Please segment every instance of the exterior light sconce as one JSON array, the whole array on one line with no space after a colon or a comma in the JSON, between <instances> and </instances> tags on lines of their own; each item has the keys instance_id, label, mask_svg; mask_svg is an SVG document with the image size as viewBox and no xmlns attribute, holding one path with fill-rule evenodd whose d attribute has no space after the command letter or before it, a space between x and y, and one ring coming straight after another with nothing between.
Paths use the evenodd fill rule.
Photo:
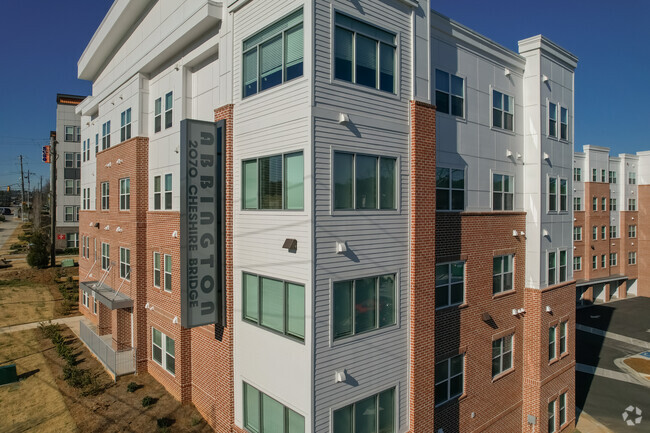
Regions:
<instances>
[{"instance_id":1,"label":"exterior light sconce","mask_svg":"<svg viewBox=\"0 0 650 433\"><path fill-rule=\"evenodd\" d=\"M523 231L521 231L520 234L521 236L525 236L525 232Z\"/></svg>"},{"instance_id":2,"label":"exterior light sconce","mask_svg":"<svg viewBox=\"0 0 650 433\"><path fill-rule=\"evenodd\" d=\"M506 156L507 158L511 158L513 155L512 151L508 149L506 151Z\"/></svg>"},{"instance_id":3,"label":"exterior light sconce","mask_svg":"<svg viewBox=\"0 0 650 433\"><path fill-rule=\"evenodd\" d=\"M93 227L94 225L93 221L92 223L91 221L89 224L89 227Z\"/></svg>"},{"instance_id":4,"label":"exterior light sconce","mask_svg":"<svg viewBox=\"0 0 650 433\"><path fill-rule=\"evenodd\" d=\"M346 124L350 122L348 114L343 113L339 113L338 122L340 124Z\"/></svg>"},{"instance_id":5,"label":"exterior light sconce","mask_svg":"<svg viewBox=\"0 0 650 433\"><path fill-rule=\"evenodd\" d=\"M518 312L517 314L517 309L512 309L512 314L513 316L517 316Z\"/></svg>"},{"instance_id":6,"label":"exterior light sconce","mask_svg":"<svg viewBox=\"0 0 650 433\"><path fill-rule=\"evenodd\" d=\"M517 230L513 230L512 233L512 234L514 237L518 236L518 232Z\"/></svg>"},{"instance_id":7,"label":"exterior light sconce","mask_svg":"<svg viewBox=\"0 0 650 433\"><path fill-rule=\"evenodd\" d=\"M100 222L96 222L95 224L94 222L94 227L99 229L100 224L98 223Z\"/></svg>"},{"instance_id":8,"label":"exterior light sconce","mask_svg":"<svg viewBox=\"0 0 650 433\"><path fill-rule=\"evenodd\" d=\"M545 307L545 311L548 313L552 313L552 311L551 306L548 305Z\"/></svg>"},{"instance_id":9,"label":"exterior light sconce","mask_svg":"<svg viewBox=\"0 0 650 433\"><path fill-rule=\"evenodd\" d=\"M172 234L173 239L174 238L178 238L178 231L174 231Z\"/></svg>"},{"instance_id":10,"label":"exterior light sconce","mask_svg":"<svg viewBox=\"0 0 650 433\"><path fill-rule=\"evenodd\" d=\"M145 306L146 309L149 309L150 308L150 304L147 302Z\"/></svg>"},{"instance_id":11,"label":"exterior light sconce","mask_svg":"<svg viewBox=\"0 0 650 433\"><path fill-rule=\"evenodd\" d=\"M550 157L548 153L544 152L543 155L543 159L547 161L551 160L550 159Z\"/></svg>"},{"instance_id":12,"label":"exterior light sconce","mask_svg":"<svg viewBox=\"0 0 650 433\"><path fill-rule=\"evenodd\" d=\"M508 68L505 68L504 73L505 76L510 76L511 72Z\"/></svg>"},{"instance_id":13,"label":"exterior light sconce","mask_svg":"<svg viewBox=\"0 0 650 433\"><path fill-rule=\"evenodd\" d=\"M178 324L179 322L179 320L177 316L175 316L172 321L173 324Z\"/></svg>"},{"instance_id":14,"label":"exterior light sconce","mask_svg":"<svg viewBox=\"0 0 650 433\"><path fill-rule=\"evenodd\" d=\"M104 228L104 230L109 231L110 230L110 226L108 225L107 224Z\"/></svg>"},{"instance_id":15,"label":"exterior light sconce","mask_svg":"<svg viewBox=\"0 0 650 433\"><path fill-rule=\"evenodd\" d=\"M110 168L112 165L111 161L110 163L109 161L105 166L105 167Z\"/></svg>"},{"instance_id":16,"label":"exterior light sconce","mask_svg":"<svg viewBox=\"0 0 650 433\"><path fill-rule=\"evenodd\" d=\"M286 249L290 251L296 251L297 249L297 241L296 239L287 238L284 242L282 248Z\"/></svg>"},{"instance_id":17,"label":"exterior light sconce","mask_svg":"<svg viewBox=\"0 0 650 433\"><path fill-rule=\"evenodd\" d=\"M519 153L516 154L516 159L520 160L522 159L522 155Z\"/></svg>"},{"instance_id":18,"label":"exterior light sconce","mask_svg":"<svg viewBox=\"0 0 650 433\"><path fill-rule=\"evenodd\" d=\"M336 241L336 253L338 254L342 254L346 252L347 251L347 247L345 241Z\"/></svg>"},{"instance_id":19,"label":"exterior light sconce","mask_svg":"<svg viewBox=\"0 0 650 433\"><path fill-rule=\"evenodd\" d=\"M544 83L548 83L549 79L550 78L546 75L542 75L542 79Z\"/></svg>"},{"instance_id":20,"label":"exterior light sconce","mask_svg":"<svg viewBox=\"0 0 650 433\"><path fill-rule=\"evenodd\" d=\"M116 232L121 233L123 232L123 229L122 228L118 226L116 229Z\"/></svg>"},{"instance_id":21,"label":"exterior light sconce","mask_svg":"<svg viewBox=\"0 0 650 433\"><path fill-rule=\"evenodd\" d=\"M482 321L487 322L491 321L492 319L492 318L489 313L485 312L481 314L481 317Z\"/></svg>"},{"instance_id":22,"label":"exterior light sconce","mask_svg":"<svg viewBox=\"0 0 650 433\"><path fill-rule=\"evenodd\" d=\"M543 229L542 232L542 236L545 237L549 237L549 233L547 229Z\"/></svg>"},{"instance_id":23,"label":"exterior light sconce","mask_svg":"<svg viewBox=\"0 0 650 433\"><path fill-rule=\"evenodd\" d=\"M120 165L124 162L123 161L122 159L117 159L116 164Z\"/></svg>"},{"instance_id":24,"label":"exterior light sconce","mask_svg":"<svg viewBox=\"0 0 650 433\"><path fill-rule=\"evenodd\" d=\"M345 368L341 370L337 370L335 373L335 383L341 383L346 381L347 380L347 376Z\"/></svg>"},{"instance_id":25,"label":"exterior light sconce","mask_svg":"<svg viewBox=\"0 0 650 433\"><path fill-rule=\"evenodd\" d=\"M518 315L519 314L521 314L525 313L525 309L523 308L521 308L517 310Z\"/></svg>"}]
</instances>

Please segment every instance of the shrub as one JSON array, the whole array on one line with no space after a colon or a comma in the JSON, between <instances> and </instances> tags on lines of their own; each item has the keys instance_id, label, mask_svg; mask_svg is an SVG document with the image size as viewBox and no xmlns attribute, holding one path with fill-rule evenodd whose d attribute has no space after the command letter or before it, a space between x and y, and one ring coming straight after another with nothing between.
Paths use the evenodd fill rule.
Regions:
<instances>
[{"instance_id":1,"label":"shrub","mask_svg":"<svg viewBox=\"0 0 650 433\"><path fill-rule=\"evenodd\" d=\"M30 242L31 242L29 251L27 255L27 263L32 267L41 269L47 267L49 263L49 238L44 232L38 231L31 236Z\"/></svg>"},{"instance_id":2,"label":"shrub","mask_svg":"<svg viewBox=\"0 0 650 433\"><path fill-rule=\"evenodd\" d=\"M148 396L146 396L142 399L141 403L143 407L148 407L154 404L156 401L157 400L152 397Z\"/></svg>"},{"instance_id":3,"label":"shrub","mask_svg":"<svg viewBox=\"0 0 650 433\"><path fill-rule=\"evenodd\" d=\"M199 425L201 421L201 418L196 416L193 416L190 423L192 427Z\"/></svg>"},{"instance_id":4,"label":"shrub","mask_svg":"<svg viewBox=\"0 0 650 433\"><path fill-rule=\"evenodd\" d=\"M95 396L103 392L104 388L99 382L96 377L90 376L89 374L90 378L90 382L89 383L81 393L82 396Z\"/></svg>"},{"instance_id":5,"label":"shrub","mask_svg":"<svg viewBox=\"0 0 650 433\"><path fill-rule=\"evenodd\" d=\"M70 365L66 365L63 369L63 377L66 382L71 386L75 388L83 388L89 386L92 382L92 378L89 372L86 370L79 369L78 367Z\"/></svg>"},{"instance_id":6,"label":"shrub","mask_svg":"<svg viewBox=\"0 0 650 433\"><path fill-rule=\"evenodd\" d=\"M141 387L136 383L134 382L130 382L127 386L127 392L132 393Z\"/></svg>"},{"instance_id":7,"label":"shrub","mask_svg":"<svg viewBox=\"0 0 650 433\"><path fill-rule=\"evenodd\" d=\"M157 420L157 424L158 428L160 428L171 427L174 422L175 421L171 419L166 417L162 417L164 418L158 418Z\"/></svg>"}]
</instances>

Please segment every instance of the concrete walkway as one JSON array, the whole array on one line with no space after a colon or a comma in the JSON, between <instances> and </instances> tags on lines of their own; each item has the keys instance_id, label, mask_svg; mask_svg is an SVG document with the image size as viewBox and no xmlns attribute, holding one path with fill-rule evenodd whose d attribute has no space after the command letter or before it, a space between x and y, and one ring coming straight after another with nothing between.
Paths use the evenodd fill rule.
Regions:
<instances>
[{"instance_id":1,"label":"concrete walkway","mask_svg":"<svg viewBox=\"0 0 650 433\"><path fill-rule=\"evenodd\" d=\"M581 432L586 433L614 433L613 431L601 424L588 414L583 411L576 415L578 419L576 424L576 428Z\"/></svg>"},{"instance_id":2,"label":"concrete walkway","mask_svg":"<svg viewBox=\"0 0 650 433\"><path fill-rule=\"evenodd\" d=\"M576 330L590 333L596 335L626 343L632 345L640 347L647 350L650 350L650 342L645 341L610 332L595 328L579 324L576 324Z\"/></svg>"},{"instance_id":3,"label":"concrete walkway","mask_svg":"<svg viewBox=\"0 0 650 433\"><path fill-rule=\"evenodd\" d=\"M52 324L60 324L69 326L78 336L79 321L85 316L80 315L64 318L52 319ZM48 322L45 320L43 321L35 322L23 324L14 325L0 328L0 334L15 332L25 330L37 328L39 324L43 322Z\"/></svg>"},{"instance_id":4,"label":"concrete walkway","mask_svg":"<svg viewBox=\"0 0 650 433\"><path fill-rule=\"evenodd\" d=\"M639 384L639 382L631 378L629 374L616 371L588 365L576 363L576 371L588 374L604 377L611 379L634 384Z\"/></svg>"}]
</instances>

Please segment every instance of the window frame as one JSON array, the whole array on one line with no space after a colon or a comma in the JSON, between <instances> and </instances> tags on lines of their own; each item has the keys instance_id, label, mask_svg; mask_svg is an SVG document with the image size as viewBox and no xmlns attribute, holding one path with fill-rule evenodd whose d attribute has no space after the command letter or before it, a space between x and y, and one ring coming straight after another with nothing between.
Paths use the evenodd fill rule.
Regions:
<instances>
[{"instance_id":1,"label":"window frame","mask_svg":"<svg viewBox=\"0 0 650 433\"><path fill-rule=\"evenodd\" d=\"M637 211L637 203L635 198L629 198L628 201L628 211Z\"/></svg>"},{"instance_id":2,"label":"window frame","mask_svg":"<svg viewBox=\"0 0 650 433\"><path fill-rule=\"evenodd\" d=\"M515 200L516 194L514 190L515 188L515 175L496 173L492 173L492 180L491 185L492 193L491 202L493 211L514 211L516 206L515 205ZM495 186L495 177L501 176L502 191L496 191ZM495 206L495 197L500 194L501 207L499 210ZM511 194L511 208L506 208L506 198ZM507 177L508 183L511 191L505 191L506 179Z\"/></svg>"},{"instance_id":3,"label":"window frame","mask_svg":"<svg viewBox=\"0 0 650 433\"><path fill-rule=\"evenodd\" d=\"M628 226L628 238L636 238L637 236L637 225L635 224L631 224L629 225Z\"/></svg>"},{"instance_id":4,"label":"window frame","mask_svg":"<svg viewBox=\"0 0 650 433\"><path fill-rule=\"evenodd\" d=\"M548 176L547 185L547 213L555 214L560 212L559 209L559 193L560 183L558 178L554 176ZM552 185L554 186L556 192L552 192Z\"/></svg>"},{"instance_id":5,"label":"window frame","mask_svg":"<svg viewBox=\"0 0 650 433\"><path fill-rule=\"evenodd\" d=\"M242 380L242 400L243 414L242 414L244 430L248 432L263 433L290 433L289 428L289 420L292 412L293 413L303 419L303 432L305 429L305 417L300 413L287 406L281 402L247 382ZM284 421L284 432L264 432L264 420L263 416L264 408L264 396L283 407L282 414ZM250 388L257 393L257 412L256 416L259 427L249 423L248 396L249 391L248 388Z\"/></svg>"},{"instance_id":6,"label":"window frame","mask_svg":"<svg viewBox=\"0 0 650 433\"><path fill-rule=\"evenodd\" d=\"M434 85L432 89L433 93L432 101L436 101L436 107L440 106L437 103L438 97L438 93L446 95L449 111L444 111L441 109L436 108L436 114L442 114L464 120L466 119L466 104L467 100L466 95L467 88L466 87L466 77L437 68L434 69ZM453 93L452 86L453 77L462 80L462 87L463 95L461 96ZM462 100L462 114L452 114L453 98L455 97ZM447 74L447 85L449 90L439 89L438 71L441 73Z\"/></svg>"},{"instance_id":7,"label":"window frame","mask_svg":"<svg viewBox=\"0 0 650 433\"><path fill-rule=\"evenodd\" d=\"M516 105L514 96L510 95L510 94L500 90L493 86L490 86L490 113L491 129L512 134L516 133L515 125L517 120L515 110ZM505 128L505 114L510 114L512 117L512 129ZM495 91L501 95L501 109L495 107ZM500 111L501 126L495 125L495 110ZM509 98L512 109L511 111L505 111L505 103L506 97Z\"/></svg>"},{"instance_id":8,"label":"window frame","mask_svg":"<svg viewBox=\"0 0 650 433\"><path fill-rule=\"evenodd\" d=\"M637 183L636 180L636 172L628 172L628 184L630 185L634 185Z\"/></svg>"},{"instance_id":9,"label":"window frame","mask_svg":"<svg viewBox=\"0 0 650 433\"><path fill-rule=\"evenodd\" d=\"M576 271L582 271L582 257L580 256L574 256L573 259L573 270Z\"/></svg>"},{"instance_id":10,"label":"window frame","mask_svg":"<svg viewBox=\"0 0 650 433\"><path fill-rule=\"evenodd\" d=\"M556 324L549 326L549 330L548 334L549 338L548 347L548 359L549 363L557 359L558 357L557 351L558 347L558 340L557 336L558 326L559 325Z\"/></svg>"},{"instance_id":11,"label":"window frame","mask_svg":"<svg viewBox=\"0 0 650 433\"><path fill-rule=\"evenodd\" d=\"M610 211L617 211L617 199L615 198L610 198L610 200L609 207Z\"/></svg>"},{"instance_id":12,"label":"window frame","mask_svg":"<svg viewBox=\"0 0 650 433\"><path fill-rule=\"evenodd\" d=\"M241 210L246 212L253 211L275 211L304 212L305 208L305 158L303 149L294 151L277 154L273 154L250 158L242 158L241 163ZM281 203L280 207L262 207L263 201L263 196L262 192L264 188L262 184L262 172L263 168L260 161L269 160L273 158L280 158L281 166L280 173L281 181L281 189L280 193L281 199ZM288 208L288 192L289 188L288 181L287 158L298 157L299 155L302 159L302 206L299 208ZM255 193L257 201L255 207L247 207L247 190L249 186L246 181L247 170L246 165L255 163L255 174L256 178ZM334 191L332 190L331 196L333 202ZM265 188L269 188L270 182ZM332 171L334 167L332 163ZM332 189L334 184L332 183Z\"/></svg>"},{"instance_id":13,"label":"window frame","mask_svg":"<svg viewBox=\"0 0 650 433\"><path fill-rule=\"evenodd\" d=\"M111 267L110 262L110 244L106 242L102 242L101 245L101 269L105 271L106 271Z\"/></svg>"},{"instance_id":14,"label":"window frame","mask_svg":"<svg viewBox=\"0 0 650 433\"><path fill-rule=\"evenodd\" d=\"M553 401L548 402L548 433L554 433L557 431L556 426L556 400L551 400Z\"/></svg>"},{"instance_id":15,"label":"window frame","mask_svg":"<svg viewBox=\"0 0 650 433\"><path fill-rule=\"evenodd\" d=\"M175 340L170 337L160 330L152 326L151 341L151 351L152 355L151 360L157 364L170 374L175 377L175 358L176 360L175 351ZM160 349L161 353L161 362L157 361L154 357L154 346ZM157 346L155 343L154 335L156 331L161 334L161 346ZM168 351L168 345L167 340L172 340L174 347L174 354L170 354ZM167 356L171 356L174 360L174 366L172 367L173 371L169 369L168 363Z\"/></svg>"},{"instance_id":16,"label":"window frame","mask_svg":"<svg viewBox=\"0 0 650 433\"><path fill-rule=\"evenodd\" d=\"M448 266L447 275L449 275L448 282L444 284L438 284L438 276L435 277L434 286L436 300L435 300L435 310L439 310L466 304L466 281L467 275L466 260L458 260L439 263L435 263L435 270L440 266ZM463 268L462 293L462 298L460 302L452 303L452 286L459 283L457 282L454 283L451 277L452 273L452 265L456 265L461 263ZM437 298L438 289L444 287L447 289L447 295L448 303L444 305L438 305Z\"/></svg>"},{"instance_id":17,"label":"window frame","mask_svg":"<svg viewBox=\"0 0 650 433\"><path fill-rule=\"evenodd\" d=\"M573 200L574 200L573 205L573 210L576 211L581 211L583 210L582 207L581 197L575 197L574 195Z\"/></svg>"},{"instance_id":18,"label":"window frame","mask_svg":"<svg viewBox=\"0 0 650 433\"><path fill-rule=\"evenodd\" d=\"M349 418L352 425L348 429L348 433L355 433L355 425L357 410L356 408L357 404L373 399L374 401L374 411L368 412L375 415L375 428L374 433L381 431L385 431L385 425L380 425L380 412L381 396L390 393L392 401L390 406L392 410L390 417L392 421L391 432L396 433L398 430L398 425L399 420L398 407L399 402L398 395L398 390L397 385L359 398L351 403L331 409L331 416L332 424L331 431L334 432L336 427L336 416L338 412L349 411Z\"/></svg>"},{"instance_id":19,"label":"window frame","mask_svg":"<svg viewBox=\"0 0 650 433\"><path fill-rule=\"evenodd\" d=\"M636 265L637 263L637 252L635 251L630 251L632 252L628 252L628 265Z\"/></svg>"},{"instance_id":20,"label":"window frame","mask_svg":"<svg viewBox=\"0 0 650 433\"><path fill-rule=\"evenodd\" d=\"M573 240L574 242L583 240L582 235L582 226L574 226L573 229Z\"/></svg>"},{"instance_id":21,"label":"window frame","mask_svg":"<svg viewBox=\"0 0 650 433\"><path fill-rule=\"evenodd\" d=\"M458 168L452 167L436 166L436 212L462 212L466 210L467 204L467 167ZM449 191L448 207L444 208L439 208L437 198L439 194L437 190L444 190ZM448 170L449 183L449 187L440 187L438 180L438 170ZM463 205L461 209L453 208L453 195L454 191L462 191L463 197ZM455 170L463 173L463 189L453 187L453 174Z\"/></svg>"},{"instance_id":22,"label":"window frame","mask_svg":"<svg viewBox=\"0 0 650 433\"><path fill-rule=\"evenodd\" d=\"M120 131L120 141L123 142L131 138L131 110L130 106L127 110L123 111L120 115L121 124Z\"/></svg>"},{"instance_id":23,"label":"window frame","mask_svg":"<svg viewBox=\"0 0 650 433\"><path fill-rule=\"evenodd\" d=\"M435 400L435 391L434 394L434 402L436 408L465 394L465 372L466 364L465 353L460 353L460 354L452 356L441 361L435 363L435 367L443 363L447 363L447 376L443 380L439 380L434 373L434 388L446 382L447 392L447 398L444 400L439 402ZM451 380L460 376L462 382L461 392L453 395L451 395ZM451 361L459 356L461 359L461 372L452 376L451 373Z\"/></svg>"},{"instance_id":24,"label":"window frame","mask_svg":"<svg viewBox=\"0 0 650 433\"><path fill-rule=\"evenodd\" d=\"M614 225L610 225L609 228L609 238L612 239L616 239L619 237L618 234L618 226Z\"/></svg>"},{"instance_id":25,"label":"window frame","mask_svg":"<svg viewBox=\"0 0 650 433\"><path fill-rule=\"evenodd\" d=\"M120 205L119 211L130 211L130 177L129 177L119 179L119 184L120 186L119 191L120 197L119 201Z\"/></svg>"},{"instance_id":26,"label":"window frame","mask_svg":"<svg viewBox=\"0 0 650 433\"><path fill-rule=\"evenodd\" d=\"M515 290L515 254L507 254L505 255L499 255L493 257L493 268L492 275L493 279L492 290L492 294L493 296L505 293L509 293ZM501 259L501 272L495 273L494 265L496 259ZM506 275L510 275L511 288L506 290L505 285ZM498 276L500 283L498 289L495 285L495 280ZM509 265L509 271L505 271L505 266L506 260Z\"/></svg>"},{"instance_id":27,"label":"window frame","mask_svg":"<svg viewBox=\"0 0 650 433\"><path fill-rule=\"evenodd\" d=\"M617 184L617 175L616 171L610 170L608 174L609 174L609 183L612 184Z\"/></svg>"},{"instance_id":28,"label":"window frame","mask_svg":"<svg viewBox=\"0 0 650 433\"><path fill-rule=\"evenodd\" d=\"M100 183L101 193L101 210L110 210L110 183L107 181L105 181Z\"/></svg>"},{"instance_id":29,"label":"window frame","mask_svg":"<svg viewBox=\"0 0 650 433\"><path fill-rule=\"evenodd\" d=\"M162 287L164 291L168 293L172 293L173 287L172 289L173 284L172 279L172 266L173 268L172 255L170 254L163 254L163 264L162 262L163 272Z\"/></svg>"},{"instance_id":30,"label":"window frame","mask_svg":"<svg viewBox=\"0 0 650 433\"><path fill-rule=\"evenodd\" d=\"M111 135L110 126L111 121L109 120L102 124L102 150L105 150L111 147L110 140Z\"/></svg>"},{"instance_id":31,"label":"window frame","mask_svg":"<svg viewBox=\"0 0 650 433\"><path fill-rule=\"evenodd\" d=\"M492 380L514 369L514 333L498 338L492 341ZM504 351L507 337L510 339L510 351ZM508 357L510 365L506 369L504 367L506 356ZM500 366L496 372L494 363L497 358ZM499 351L495 357L495 345L498 341L499 347Z\"/></svg>"},{"instance_id":32,"label":"window frame","mask_svg":"<svg viewBox=\"0 0 650 433\"><path fill-rule=\"evenodd\" d=\"M120 278L121 278L127 281L131 281L131 273L130 252L130 248L120 247Z\"/></svg>"},{"instance_id":33,"label":"window frame","mask_svg":"<svg viewBox=\"0 0 650 433\"><path fill-rule=\"evenodd\" d=\"M609 266L611 267L616 266L618 265L617 260L617 253L615 252L613 253L609 253Z\"/></svg>"},{"instance_id":34,"label":"window frame","mask_svg":"<svg viewBox=\"0 0 650 433\"><path fill-rule=\"evenodd\" d=\"M580 167L574 167L574 176L573 178L574 182L582 182L582 171Z\"/></svg>"},{"instance_id":35,"label":"window frame","mask_svg":"<svg viewBox=\"0 0 650 433\"><path fill-rule=\"evenodd\" d=\"M152 275L153 281L153 286L157 288L161 288L161 270L162 268L161 253L157 251L153 251L153 271ZM155 283L157 279L158 283Z\"/></svg>"}]
</instances>

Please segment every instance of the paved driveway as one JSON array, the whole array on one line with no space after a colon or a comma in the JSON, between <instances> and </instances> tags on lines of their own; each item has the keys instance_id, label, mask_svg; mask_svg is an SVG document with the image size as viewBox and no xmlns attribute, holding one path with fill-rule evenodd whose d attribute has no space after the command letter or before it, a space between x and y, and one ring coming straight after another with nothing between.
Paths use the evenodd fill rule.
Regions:
<instances>
[{"instance_id":1,"label":"paved driveway","mask_svg":"<svg viewBox=\"0 0 650 433\"><path fill-rule=\"evenodd\" d=\"M601 372L594 375L581 372L576 372L576 405L601 423L615 432L650 432L650 380L646 386L632 382L636 381L631 376L622 381L620 378L624 372L615 364L615 360L644 351L644 348L621 340L627 337L642 341L636 343L650 342L650 299L638 297L597 305L578 310L577 318L578 324L608 332L607 336L593 334L589 332L576 331L576 352L577 363L586 366L598 367ZM621 414L630 406L641 409L643 418L640 424L628 427Z\"/></svg>"}]
</instances>

